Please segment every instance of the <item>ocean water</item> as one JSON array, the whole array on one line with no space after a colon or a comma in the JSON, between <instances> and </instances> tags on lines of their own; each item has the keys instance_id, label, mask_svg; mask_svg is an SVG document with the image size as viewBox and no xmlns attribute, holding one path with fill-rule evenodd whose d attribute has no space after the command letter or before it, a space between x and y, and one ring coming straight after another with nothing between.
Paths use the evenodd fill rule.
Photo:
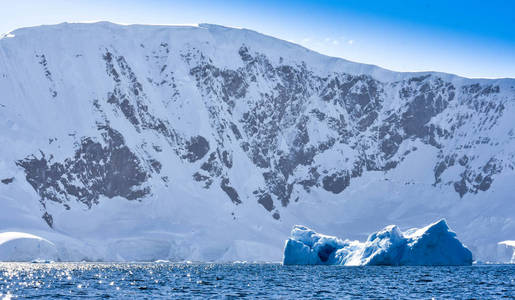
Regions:
<instances>
[{"instance_id":1,"label":"ocean water","mask_svg":"<svg viewBox=\"0 0 515 300\"><path fill-rule=\"evenodd\" d=\"M515 266L505 265L478 265L467 267L353 267L331 266L285 266L278 264L185 264L163 263L58 263L42 264L20 263L0 263L0 299L60 299L83 298L146 299L165 298L232 299L236 298L315 299L357 299L361 298L386 299L411 299L415 298L428 299L460 298L469 299L515 298Z\"/></svg>"}]
</instances>

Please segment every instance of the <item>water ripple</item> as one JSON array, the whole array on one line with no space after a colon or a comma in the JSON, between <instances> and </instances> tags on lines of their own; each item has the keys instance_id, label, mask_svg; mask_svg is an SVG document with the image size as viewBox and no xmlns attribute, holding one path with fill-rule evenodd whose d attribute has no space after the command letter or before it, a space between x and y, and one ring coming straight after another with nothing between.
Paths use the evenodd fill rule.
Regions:
<instances>
[{"instance_id":1,"label":"water ripple","mask_svg":"<svg viewBox=\"0 0 515 300\"><path fill-rule=\"evenodd\" d=\"M283 266L279 264L178 264L161 262L124 264L120 263L63 263L41 264L19 263L0 263L0 299L70 299L78 297L85 298L144 299L167 298L222 299L250 298L287 299L309 298L320 299L336 298L341 299L372 298L376 299L449 298L515 298L515 266L505 265L492 265L465 267L352 267L330 266Z\"/></svg>"}]
</instances>

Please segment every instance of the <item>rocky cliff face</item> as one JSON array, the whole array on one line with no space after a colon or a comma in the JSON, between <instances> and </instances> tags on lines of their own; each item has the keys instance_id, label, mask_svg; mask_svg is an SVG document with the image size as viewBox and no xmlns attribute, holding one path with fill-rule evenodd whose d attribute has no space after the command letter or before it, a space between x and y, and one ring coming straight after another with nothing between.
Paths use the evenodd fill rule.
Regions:
<instances>
[{"instance_id":1,"label":"rocky cliff face","mask_svg":"<svg viewBox=\"0 0 515 300\"><path fill-rule=\"evenodd\" d=\"M48 226L75 238L77 230L65 224L74 211L104 211L102 203L114 198L122 201L160 204L175 209L170 214L162 213L157 219L191 216L204 216L215 210L220 227L243 226L247 229L220 243L220 249L262 226L271 229L247 240L273 244L292 222L311 222L310 226L328 226L341 220L342 229L360 232L358 224L396 219L395 223L412 225L417 218L445 217L458 228L471 233L463 239L480 249L496 226L504 226L498 233L500 241L515 233L514 216L505 216L505 209L515 208L509 195L514 192L515 136L515 80L471 80L440 73L398 73L323 56L295 45L250 31L207 25L197 27L123 26L106 23L90 24L64 24L18 30L0 39L0 124L2 145L13 145L0 150L0 176L5 189L0 192L15 201L39 202L39 209L26 209L26 215L38 215ZM385 190L383 204L372 190L375 186ZM210 228L210 220L197 221L190 227ZM208 205L190 204L200 198L212 198ZM175 227L166 222L159 229L174 232ZM475 228L487 224L493 228L474 233ZM134 225L146 220L147 216L134 217ZM226 252L217 250L213 257L220 258ZM200 243L192 247L202 252L205 247ZM94 230L81 229L95 238ZM259 227L248 215L260 220ZM331 213L335 206L344 211ZM19 226L16 221L4 227Z\"/></svg>"}]
</instances>

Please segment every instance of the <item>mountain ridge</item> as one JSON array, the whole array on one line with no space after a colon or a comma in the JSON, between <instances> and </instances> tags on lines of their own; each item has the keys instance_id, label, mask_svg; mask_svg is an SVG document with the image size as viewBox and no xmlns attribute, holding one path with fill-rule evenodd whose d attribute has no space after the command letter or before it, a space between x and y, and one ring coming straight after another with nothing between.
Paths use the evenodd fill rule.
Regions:
<instances>
[{"instance_id":1,"label":"mountain ridge","mask_svg":"<svg viewBox=\"0 0 515 300\"><path fill-rule=\"evenodd\" d=\"M261 33L254 30L242 27L236 27L209 23L187 24L125 24L108 21L94 21L90 22L64 22L56 24L47 24L43 25L18 28L11 31L0 36L0 39L7 38L15 36L16 32L33 31L38 29L54 29L58 27L90 25L110 27L119 29L124 27L128 29L133 28L143 28L147 27L165 29L199 29L203 28L208 30L210 29L218 29L239 31L248 32L269 38L273 40L279 41L293 45L325 57L344 61L344 62L353 64L362 65L388 72L404 74L408 76L421 76L430 74L431 75L447 77L455 77L459 79L471 80L475 81L492 80L508 81L515 80L515 78L506 77L500 78L472 77L467 77L441 71L395 71L376 65L359 62L355 62L341 57L336 57L327 55L310 49L297 43L277 38L271 35Z\"/></svg>"},{"instance_id":2,"label":"mountain ridge","mask_svg":"<svg viewBox=\"0 0 515 300\"><path fill-rule=\"evenodd\" d=\"M468 79L441 73L400 73L322 55L297 45L251 31L208 25L195 27L171 26L118 25L110 23L86 24L63 24L15 31L0 41L0 126L2 143L12 147L1 150L0 179L10 181L0 185L3 208L4 231L29 231L59 245L62 259L120 260L183 259L208 260L279 260L281 244L293 224L303 224L331 234L357 238L389 222L413 227L444 216L481 260L495 260L497 242L510 239L515 230L509 195L513 193L515 133L509 117L515 112L515 79ZM146 245L140 250L132 249L138 244ZM83 242L94 247L85 251Z\"/></svg>"}]
</instances>

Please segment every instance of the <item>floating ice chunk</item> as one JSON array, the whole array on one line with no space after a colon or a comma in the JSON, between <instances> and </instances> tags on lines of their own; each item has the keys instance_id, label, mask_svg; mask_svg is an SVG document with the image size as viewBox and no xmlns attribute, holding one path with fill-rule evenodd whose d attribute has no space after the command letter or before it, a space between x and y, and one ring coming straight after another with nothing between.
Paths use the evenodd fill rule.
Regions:
<instances>
[{"instance_id":1,"label":"floating ice chunk","mask_svg":"<svg viewBox=\"0 0 515 300\"><path fill-rule=\"evenodd\" d=\"M402 233L396 225L391 225L369 236L366 242L343 240L338 238L317 233L307 227L298 225L294 226L290 237L286 242L283 261L285 265L301 264L306 265L322 264L333 265L472 265L472 253L456 238L456 234L449 229L444 219L420 229L412 229Z\"/></svg>"},{"instance_id":2,"label":"floating ice chunk","mask_svg":"<svg viewBox=\"0 0 515 300\"><path fill-rule=\"evenodd\" d=\"M335 250L345 248L345 242L335 237L319 234L304 226L295 225L291 233L291 238L287 240L284 252L284 256L283 263L288 265L295 264L334 264L336 259L334 255Z\"/></svg>"},{"instance_id":3,"label":"floating ice chunk","mask_svg":"<svg viewBox=\"0 0 515 300\"><path fill-rule=\"evenodd\" d=\"M157 259L159 260L154 261L154 263L158 264L162 264L171 263L171 261L169 260Z\"/></svg>"},{"instance_id":4,"label":"floating ice chunk","mask_svg":"<svg viewBox=\"0 0 515 300\"><path fill-rule=\"evenodd\" d=\"M53 260L41 259L36 259L31 261L33 262L31 263L44 264L49 264L54 262Z\"/></svg>"},{"instance_id":5,"label":"floating ice chunk","mask_svg":"<svg viewBox=\"0 0 515 300\"><path fill-rule=\"evenodd\" d=\"M43 261L52 261L56 260L58 256L56 246L51 242L38 236L26 233L18 232L5 232L0 234L0 261L25 261L29 262L32 261L36 262Z\"/></svg>"}]
</instances>

